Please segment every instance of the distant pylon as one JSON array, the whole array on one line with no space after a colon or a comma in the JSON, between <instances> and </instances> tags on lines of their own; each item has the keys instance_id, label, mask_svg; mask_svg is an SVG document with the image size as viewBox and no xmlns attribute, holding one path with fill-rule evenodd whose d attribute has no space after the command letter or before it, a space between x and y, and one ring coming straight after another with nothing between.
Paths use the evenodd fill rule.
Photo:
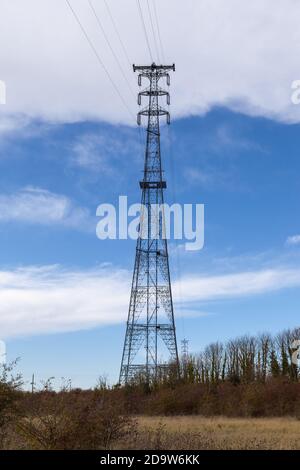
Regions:
<instances>
[{"instance_id":1,"label":"distant pylon","mask_svg":"<svg viewBox=\"0 0 300 470\"><path fill-rule=\"evenodd\" d=\"M141 210L140 222L130 300L126 332L121 365L119 381L126 384L139 375L147 382L157 379L158 375L169 370L172 362L175 373L179 377L179 364L175 328L168 256L167 239L163 236L165 223L164 212L158 217L153 216L151 208L153 204L160 207L164 202L164 190L167 184L162 175L160 144L160 116L166 116L168 125L170 121L169 112L160 106L159 98L165 96L169 105L169 93L159 86L159 81L165 78L168 86L170 82L169 71L175 71L175 65L157 65L153 64L149 66L133 66L133 70L139 72L138 79L139 87L142 83L142 78L149 79L149 86L138 94L138 103L141 104L142 97L146 97L149 104L138 113L138 124L140 125L142 116L147 116L147 130L146 147L143 180L139 183L142 191L141 204L147 209L145 213ZM166 359L161 359L167 355Z\"/></svg>"},{"instance_id":2,"label":"distant pylon","mask_svg":"<svg viewBox=\"0 0 300 470\"><path fill-rule=\"evenodd\" d=\"M32 380L30 384L31 386L31 393L34 393L35 389L35 374L32 374Z\"/></svg>"},{"instance_id":3,"label":"distant pylon","mask_svg":"<svg viewBox=\"0 0 300 470\"><path fill-rule=\"evenodd\" d=\"M189 346L189 340L188 340L184 338L181 342L181 354L182 360L184 363L187 362L189 353L188 344Z\"/></svg>"}]
</instances>

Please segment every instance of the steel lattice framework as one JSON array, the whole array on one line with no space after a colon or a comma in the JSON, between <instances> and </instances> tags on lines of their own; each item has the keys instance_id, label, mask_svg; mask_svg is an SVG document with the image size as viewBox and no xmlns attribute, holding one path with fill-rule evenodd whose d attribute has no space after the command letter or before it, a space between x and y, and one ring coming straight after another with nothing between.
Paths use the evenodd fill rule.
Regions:
<instances>
[{"instance_id":1,"label":"steel lattice framework","mask_svg":"<svg viewBox=\"0 0 300 470\"><path fill-rule=\"evenodd\" d=\"M138 94L138 101L140 105L143 97L147 97L148 105L139 112L137 120L140 126L142 116L147 116L147 127L144 171L143 180L139 183L142 191L140 222L130 300L126 332L119 379L120 383L128 383L140 375L145 381L155 380L172 362L176 375L179 375L179 365L170 277L167 241L164 235L165 222L164 211L153 212L152 207L163 207L166 183L163 179L160 145L160 116L166 116L168 125L170 121L169 112L160 106L160 97L166 97L167 103L170 102L169 93L159 86L160 80L165 78L168 86L170 82L169 71L175 71L175 65L157 65L153 64L149 66L133 66L134 72L138 71L138 83L140 87L144 78L149 80L149 86ZM166 352L168 356L167 360L161 358Z\"/></svg>"}]
</instances>

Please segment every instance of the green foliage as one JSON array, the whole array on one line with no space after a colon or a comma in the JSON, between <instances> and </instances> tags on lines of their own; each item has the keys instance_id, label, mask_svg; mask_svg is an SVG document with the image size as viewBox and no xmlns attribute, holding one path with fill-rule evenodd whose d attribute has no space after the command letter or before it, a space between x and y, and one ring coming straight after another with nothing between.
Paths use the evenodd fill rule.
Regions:
<instances>
[{"instance_id":1,"label":"green foliage","mask_svg":"<svg viewBox=\"0 0 300 470\"><path fill-rule=\"evenodd\" d=\"M270 355L270 368L272 377L279 377L281 373L281 371L278 359L277 358L276 353L273 348Z\"/></svg>"}]
</instances>

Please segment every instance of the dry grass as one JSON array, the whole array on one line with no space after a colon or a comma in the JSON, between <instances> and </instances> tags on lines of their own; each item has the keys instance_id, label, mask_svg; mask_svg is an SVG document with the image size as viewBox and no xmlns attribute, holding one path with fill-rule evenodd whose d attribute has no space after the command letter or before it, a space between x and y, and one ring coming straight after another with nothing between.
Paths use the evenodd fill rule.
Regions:
<instances>
[{"instance_id":1,"label":"dry grass","mask_svg":"<svg viewBox=\"0 0 300 470\"><path fill-rule=\"evenodd\" d=\"M144 417L138 417L139 431L135 440L132 444L132 448L151 449L168 449L172 450L181 449L189 450L194 449L202 450L217 449L300 449L300 420L293 418L237 418L215 417L210 418L198 416L154 417Z\"/></svg>"}]
</instances>

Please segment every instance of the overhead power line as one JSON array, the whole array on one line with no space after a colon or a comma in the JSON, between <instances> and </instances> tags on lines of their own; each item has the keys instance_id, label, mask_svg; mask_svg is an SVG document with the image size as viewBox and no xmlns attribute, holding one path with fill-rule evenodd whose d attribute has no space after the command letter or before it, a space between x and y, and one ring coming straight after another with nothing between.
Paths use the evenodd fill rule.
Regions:
<instances>
[{"instance_id":1,"label":"overhead power line","mask_svg":"<svg viewBox=\"0 0 300 470\"><path fill-rule=\"evenodd\" d=\"M109 80L115 91L121 100L124 106L127 110L131 117L135 120L135 117L131 111L122 95L108 70L101 58L96 48L90 38L79 18L72 6L69 0L65 0L68 6L80 28L84 36L92 50L99 64L105 72Z\"/></svg>"},{"instance_id":2,"label":"overhead power line","mask_svg":"<svg viewBox=\"0 0 300 470\"><path fill-rule=\"evenodd\" d=\"M114 29L116 34L118 38L122 49L127 60L128 64L131 69L132 66L132 62L129 57L127 50L118 29L117 25L115 21L111 10L108 4L107 0L103 0L106 7L109 16ZM143 144L142 131L140 126L138 126L138 134L140 143L141 153L143 153Z\"/></svg>"},{"instance_id":3,"label":"overhead power line","mask_svg":"<svg viewBox=\"0 0 300 470\"><path fill-rule=\"evenodd\" d=\"M111 52L126 83L134 99L135 99L135 95L130 84L121 64L112 46L107 35L100 19L93 5L92 0L88 0L89 2L90 7L95 17L99 27Z\"/></svg>"},{"instance_id":4,"label":"overhead power line","mask_svg":"<svg viewBox=\"0 0 300 470\"><path fill-rule=\"evenodd\" d=\"M156 0L153 0L153 6L155 19L157 28L159 41L160 45L162 58L165 63L165 57L163 45L161 36L159 23L157 11L156 4Z\"/></svg>"},{"instance_id":5,"label":"overhead power line","mask_svg":"<svg viewBox=\"0 0 300 470\"><path fill-rule=\"evenodd\" d=\"M150 9L150 4L149 0L147 0L148 13L149 15L151 28L154 41L155 48L157 56L158 62L160 62L160 57L158 43L156 37L156 35L153 22L151 8Z\"/></svg>"},{"instance_id":6,"label":"overhead power line","mask_svg":"<svg viewBox=\"0 0 300 470\"><path fill-rule=\"evenodd\" d=\"M124 43L118 30L116 23L114 19L110 8L106 0L104 0L104 3L106 7L108 14L112 23L113 27L121 45L122 49L130 67L132 66L132 62L130 59L128 54Z\"/></svg>"},{"instance_id":7,"label":"overhead power line","mask_svg":"<svg viewBox=\"0 0 300 470\"><path fill-rule=\"evenodd\" d=\"M145 22L141 6L140 1L141 0L137 0L137 3L140 16L143 28L146 41L150 56L151 62L154 62L149 39Z\"/></svg>"}]
</instances>

